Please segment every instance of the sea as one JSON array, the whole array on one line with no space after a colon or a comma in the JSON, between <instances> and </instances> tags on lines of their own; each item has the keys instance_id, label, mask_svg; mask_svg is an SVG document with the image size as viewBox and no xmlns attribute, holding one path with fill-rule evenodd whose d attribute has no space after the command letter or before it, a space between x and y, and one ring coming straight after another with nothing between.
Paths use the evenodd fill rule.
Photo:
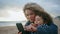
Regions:
<instances>
[{"instance_id":1,"label":"sea","mask_svg":"<svg viewBox=\"0 0 60 34\"><path fill-rule=\"evenodd\" d=\"M0 27L9 26L16 26L16 23L22 23L22 25L25 25L26 21L0 21Z\"/></svg>"}]
</instances>

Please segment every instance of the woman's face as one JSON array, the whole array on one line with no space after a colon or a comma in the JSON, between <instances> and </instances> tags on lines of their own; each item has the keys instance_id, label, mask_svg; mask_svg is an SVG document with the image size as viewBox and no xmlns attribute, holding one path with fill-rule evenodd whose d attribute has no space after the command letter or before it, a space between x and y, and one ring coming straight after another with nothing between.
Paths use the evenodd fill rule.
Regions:
<instances>
[{"instance_id":1,"label":"woman's face","mask_svg":"<svg viewBox=\"0 0 60 34\"><path fill-rule=\"evenodd\" d=\"M25 10L25 15L27 19L31 22L34 22L35 18L35 13L31 10Z\"/></svg>"},{"instance_id":2,"label":"woman's face","mask_svg":"<svg viewBox=\"0 0 60 34\"><path fill-rule=\"evenodd\" d=\"M43 20L42 17L41 17L37 15L35 18L35 24L43 24Z\"/></svg>"}]
</instances>

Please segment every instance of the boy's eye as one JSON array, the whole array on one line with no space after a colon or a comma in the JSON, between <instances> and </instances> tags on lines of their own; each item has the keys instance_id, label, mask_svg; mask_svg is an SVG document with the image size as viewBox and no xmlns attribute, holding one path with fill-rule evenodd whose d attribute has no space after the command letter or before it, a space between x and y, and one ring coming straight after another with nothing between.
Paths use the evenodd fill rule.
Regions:
<instances>
[{"instance_id":1,"label":"boy's eye","mask_svg":"<svg viewBox=\"0 0 60 34\"><path fill-rule=\"evenodd\" d=\"M40 19L35 19L36 21L40 21Z\"/></svg>"},{"instance_id":2,"label":"boy's eye","mask_svg":"<svg viewBox=\"0 0 60 34\"><path fill-rule=\"evenodd\" d=\"M37 20L40 21L40 19Z\"/></svg>"},{"instance_id":3,"label":"boy's eye","mask_svg":"<svg viewBox=\"0 0 60 34\"><path fill-rule=\"evenodd\" d=\"M40 21L40 18L36 18L35 20Z\"/></svg>"}]
</instances>

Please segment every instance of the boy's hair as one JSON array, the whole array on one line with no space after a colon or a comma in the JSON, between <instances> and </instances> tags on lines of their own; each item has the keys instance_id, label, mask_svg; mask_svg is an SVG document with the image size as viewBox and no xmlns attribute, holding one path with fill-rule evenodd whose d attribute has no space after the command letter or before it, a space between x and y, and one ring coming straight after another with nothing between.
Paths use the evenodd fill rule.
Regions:
<instances>
[{"instance_id":1,"label":"boy's hair","mask_svg":"<svg viewBox=\"0 0 60 34\"><path fill-rule=\"evenodd\" d=\"M48 26L49 25L52 23L53 23L52 17L46 12L39 12L38 14L38 12L35 14L41 17L42 17L42 18L45 24L46 22Z\"/></svg>"}]
</instances>

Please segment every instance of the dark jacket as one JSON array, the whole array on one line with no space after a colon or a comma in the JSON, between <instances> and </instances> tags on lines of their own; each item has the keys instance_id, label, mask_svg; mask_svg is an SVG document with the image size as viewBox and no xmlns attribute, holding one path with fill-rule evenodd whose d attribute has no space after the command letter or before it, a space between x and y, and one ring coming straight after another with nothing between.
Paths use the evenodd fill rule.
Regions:
<instances>
[{"instance_id":1,"label":"dark jacket","mask_svg":"<svg viewBox=\"0 0 60 34\"><path fill-rule=\"evenodd\" d=\"M37 31L35 32L26 32L29 34L58 34L58 27L53 23L52 23L49 25L45 24L37 26ZM31 24L32 23L28 21L25 26L27 26Z\"/></svg>"}]
</instances>

